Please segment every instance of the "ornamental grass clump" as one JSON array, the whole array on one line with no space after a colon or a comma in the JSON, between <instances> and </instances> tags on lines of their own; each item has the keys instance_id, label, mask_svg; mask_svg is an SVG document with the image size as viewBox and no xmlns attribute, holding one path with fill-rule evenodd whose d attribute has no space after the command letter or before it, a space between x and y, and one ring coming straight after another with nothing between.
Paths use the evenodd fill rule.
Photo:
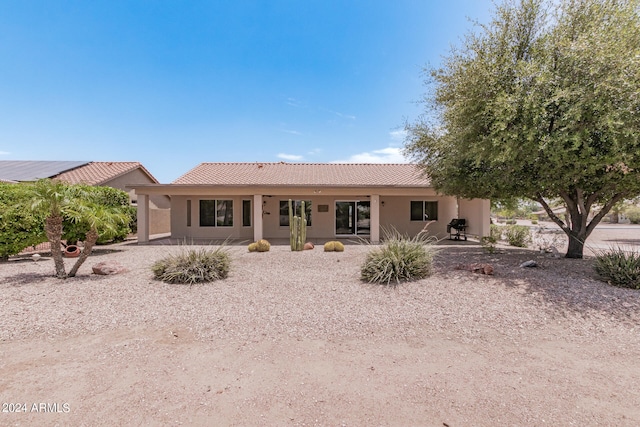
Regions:
<instances>
[{"instance_id":1,"label":"ornamental grass clump","mask_svg":"<svg viewBox=\"0 0 640 427\"><path fill-rule=\"evenodd\" d=\"M640 252L634 249L628 250L618 247L605 251L601 251L596 254L595 270L602 279L614 286L635 289L640 289Z\"/></svg>"},{"instance_id":2,"label":"ornamental grass clump","mask_svg":"<svg viewBox=\"0 0 640 427\"><path fill-rule=\"evenodd\" d=\"M172 254L158 261L152 266L152 270L156 279L173 284L192 284L209 282L226 278L230 268L230 258L226 249L220 247L214 250L205 248L185 250L178 254Z\"/></svg>"},{"instance_id":3,"label":"ornamental grass clump","mask_svg":"<svg viewBox=\"0 0 640 427\"><path fill-rule=\"evenodd\" d=\"M361 279L370 283L387 284L398 284L402 282L422 279L432 274L433 270L433 259L436 252L433 239L422 235L411 238L402 235L397 232L386 233L385 242L380 248L372 250L368 253L364 263L361 267Z\"/></svg>"}]
</instances>

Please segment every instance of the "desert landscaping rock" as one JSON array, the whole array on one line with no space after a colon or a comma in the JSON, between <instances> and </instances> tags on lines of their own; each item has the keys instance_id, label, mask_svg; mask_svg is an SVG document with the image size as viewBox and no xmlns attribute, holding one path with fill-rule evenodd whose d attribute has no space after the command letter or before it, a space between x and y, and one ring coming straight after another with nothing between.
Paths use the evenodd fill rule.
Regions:
<instances>
[{"instance_id":1,"label":"desert landscaping rock","mask_svg":"<svg viewBox=\"0 0 640 427\"><path fill-rule=\"evenodd\" d=\"M93 273L99 275L112 275L119 274L129 271L125 267L118 262L114 261L104 261L93 265L92 268Z\"/></svg>"},{"instance_id":2,"label":"desert landscaping rock","mask_svg":"<svg viewBox=\"0 0 640 427\"><path fill-rule=\"evenodd\" d=\"M520 264L520 267L523 268L531 268L538 267L538 265L536 261L532 260L528 260Z\"/></svg>"},{"instance_id":3,"label":"desert landscaping rock","mask_svg":"<svg viewBox=\"0 0 640 427\"><path fill-rule=\"evenodd\" d=\"M0 413L0 425L225 425L248 426L285 425L493 426L497 425L640 426L640 292L608 286L596 278L590 260L553 259L534 251L510 249L498 254L485 254L478 245L442 246L433 277L392 287L366 284L359 280L359 268L371 246L350 245L343 254L320 251L292 252L288 244L271 246L271 251L256 257L243 246L230 246L232 265L227 280L181 288L154 280L150 265L181 247L120 245L96 249L95 261L117 261L130 272L113 276L93 275L90 266L82 266L76 278L56 280L51 259L14 258L0 266L0 396L3 402L54 402L70 405L67 413ZM454 268L460 264L491 264L494 275L475 274ZM545 269L517 268L526 260L544 261Z\"/></svg>"}]
</instances>

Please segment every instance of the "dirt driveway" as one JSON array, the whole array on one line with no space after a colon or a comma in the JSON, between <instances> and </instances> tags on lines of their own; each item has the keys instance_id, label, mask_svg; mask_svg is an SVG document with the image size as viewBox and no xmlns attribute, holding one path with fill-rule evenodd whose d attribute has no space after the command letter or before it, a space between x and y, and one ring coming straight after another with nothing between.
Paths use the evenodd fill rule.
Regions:
<instances>
[{"instance_id":1,"label":"dirt driveway","mask_svg":"<svg viewBox=\"0 0 640 427\"><path fill-rule=\"evenodd\" d=\"M130 269L126 274L103 278L90 274L90 263L77 278L61 282L50 277L53 264L19 259L0 266L0 424L9 426L222 425L360 426L367 425L404 426L545 426L640 426L640 292L611 287L595 278L589 260L552 259L532 251L512 250L490 256L471 244L442 247L433 277L395 287L381 287L360 282L359 267L370 247L350 246L341 254L312 251L293 253L285 246L274 246L270 253L250 254L243 248L232 248L233 270L228 280L189 288L154 282L149 269L152 262L177 248L124 246L100 249L94 261L117 260ZM472 262L492 263L496 274L489 277L456 268ZM536 259L538 269L519 268L521 261Z\"/></svg>"}]
</instances>

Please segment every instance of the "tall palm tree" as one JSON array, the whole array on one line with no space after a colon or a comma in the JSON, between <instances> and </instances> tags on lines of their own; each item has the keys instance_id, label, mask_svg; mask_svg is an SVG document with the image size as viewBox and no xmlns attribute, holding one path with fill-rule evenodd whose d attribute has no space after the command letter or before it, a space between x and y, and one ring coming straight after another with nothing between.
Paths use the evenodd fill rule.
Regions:
<instances>
[{"instance_id":1,"label":"tall palm tree","mask_svg":"<svg viewBox=\"0 0 640 427\"><path fill-rule=\"evenodd\" d=\"M83 191L84 186L73 186L56 180L38 180L33 187L34 197L31 208L45 213L45 231L51 246L52 257L55 265L56 277L63 279L75 276L80 266L86 261L99 237L104 234L114 233L118 225L127 224L130 218L122 208L105 206L95 201L95 197L88 191ZM63 224L64 218L76 223L81 223L87 231L85 236L84 247L80 256L68 274L66 273L61 246L62 246Z\"/></svg>"},{"instance_id":2,"label":"tall palm tree","mask_svg":"<svg viewBox=\"0 0 640 427\"><path fill-rule=\"evenodd\" d=\"M55 265L56 277L63 279L67 277L61 248L62 244L61 240L63 229L63 214L73 206L74 201L68 185L60 181L55 180L43 179L36 182L33 187L34 196L32 203L32 209L42 212L46 215L45 222L45 233L50 243L52 256Z\"/></svg>"}]
</instances>

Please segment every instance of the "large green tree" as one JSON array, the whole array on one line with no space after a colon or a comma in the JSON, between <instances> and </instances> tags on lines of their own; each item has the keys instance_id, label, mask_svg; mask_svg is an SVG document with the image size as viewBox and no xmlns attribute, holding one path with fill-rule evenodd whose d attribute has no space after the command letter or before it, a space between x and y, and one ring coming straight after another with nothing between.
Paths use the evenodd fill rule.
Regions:
<instances>
[{"instance_id":1,"label":"large green tree","mask_svg":"<svg viewBox=\"0 0 640 427\"><path fill-rule=\"evenodd\" d=\"M523 197L537 201L569 237L567 257L582 258L586 240L595 227L618 201L640 195L640 0L513 0L497 5L490 23L479 27L479 31L466 35L461 46L453 49L444 59L442 67L428 70L428 92L425 97L426 111L418 121L407 125L408 134L406 152L420 164L438 190L451 195L497 199ZM555 200L563 201L569 215L567 222L553 213L550 202Z\"/></svg>"}]
</instances>

